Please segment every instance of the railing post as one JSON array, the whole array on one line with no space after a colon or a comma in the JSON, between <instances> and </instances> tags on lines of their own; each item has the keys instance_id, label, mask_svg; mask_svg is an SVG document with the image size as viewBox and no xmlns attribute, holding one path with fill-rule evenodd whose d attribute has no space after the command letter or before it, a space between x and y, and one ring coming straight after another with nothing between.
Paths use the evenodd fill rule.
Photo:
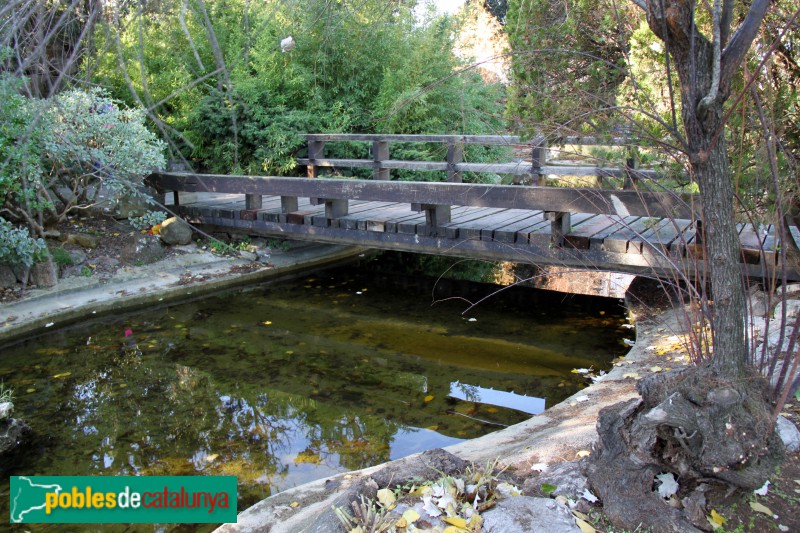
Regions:
<instances>
[{"instance_id":1,"label":"railing post","mask_svg":"<svg viewBox=\"0 0 800 533\"><path fill-rule=\"evenodd\" d=\"M447 146L447 181L449 182L462 183L462 173L456 169L456 164L463 162L464 150L464 145L460 143L449 143Z\"/></svg>"},{"instance_id":2,"label":"railing post","mask_svg":"<svg viewBox=\"0 0 800 533\"><path fill-rule=\"evenodd\" d=\"M298 198L290 196L281 196L281 210L282 214L287 214L293 212L298 211Z\"/></svg>"},{"instance_id":3,"label":"railing post","mask_svg":"<svg viewBox=\"0 0 800 533\"><path fill-rule=\"evenodd\" d=\"M325 199L325 217L328 219L333 219L342 217L348 214L348 199Z\"/></svg>"},{"instance_id":4,"label":"railing post","mask_svg":"<svg viewBox=\"0 0 800 533\"><path fill-rule=\"evenodd\" d=\"M308 140L308 152L309 164L307 167L307 177L312 178L318 177L319 173L319 168L313 163L317 159L322 159L324 156L324 141Z\"/></svg>"},{"instance_id":5,"label":"railing post","mask_svg":"<svg viewBox=\"0 0 800 533\"><path fill-rule=\"evenodd\" d=\"M532 162L530 178L533 185L539 186L543 184L543 178L542 167L545 165L547 156L547 146L545 136L536 136L532 142L532 151L531 156Z\"/></svg>"},{"instance_id":6,"label":"railing post","mask_svg":"<svg viewBox=\"0 0 800 533\"><path fill-rule=\"evenodd\" d=\"M373 159L375 163L373 174L373 180L390 180L390 169L384 168L382 166L382 162L390 158L389 145L387 141L375 141L373 144Z\"/></svg>"},{"instance_id":7,"label":"railing post","mask_svg":"<svg viewBox=\"0 0 800 533\"><path fill-rule=\"evenodd\" d=\"M544 214L544 218L551 221L551 244L555 247L560 247L563 245L565 236L570 233L571 225L571 214L568 212L554 212L546 211Z\"/></svg>"},{"instance_id":8,"label":"railing post","mask_svg":"<svg viewBox=\"0 0 800 533\"><path fill-rule=\"evenodd\" d=\"M638 168L639 164L638 154L635 147L630 147L628 150L628 157L626 158L625 177L623 184L623 189L634 189L637 187L639 179L636 172Z\"/></svg>"},{"instance_id":9,"label":"railing post","mask_svg":"<svg viewBox=\"0 0 800 533\"><path fill-rule=\"evenodd\" d=\"M240 212L240 220L257 220L257 211L263 208L263 197L259 194L245 194L245 209Z\"/></svg>"},{"instance_id":10,"label":"railing post","mask_svg":"<svg viewBox=\"0 0 800 533\"><path fill-rule=\"evenodd\" d=\"M451 221L451 205L429 204L421 204L421 208L425 211L426 217L426 225L433 227L438 227Z\"/></svg>"}]
</instances>

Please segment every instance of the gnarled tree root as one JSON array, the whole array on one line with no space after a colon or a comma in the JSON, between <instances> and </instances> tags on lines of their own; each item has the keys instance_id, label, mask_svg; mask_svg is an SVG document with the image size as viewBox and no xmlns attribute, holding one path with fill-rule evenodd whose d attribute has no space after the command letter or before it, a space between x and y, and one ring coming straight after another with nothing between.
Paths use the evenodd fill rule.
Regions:
<instances>
[{"instance_id":1,"label":"gnarled tree root","mask_svg":"<svg viewBox=\"0 0 800 533\"><path fill-rule=\"evenodd\" d=\"M616 526L633 529L644 524L654 531L683 532L709 528L698 502L708 483L725 483L748 491L760 487L783 458L783 445L772 427L765 390L758 376L735 383L719 377L711 366L652 375L639 383L638 390L642 398L601 410L597 426L600 439L587 472L590 486L603 501L605 513ZM654 489L655 475L672 472L678 481L684 509L680 510L667 505Z\"/></svg>"}]
</instances>

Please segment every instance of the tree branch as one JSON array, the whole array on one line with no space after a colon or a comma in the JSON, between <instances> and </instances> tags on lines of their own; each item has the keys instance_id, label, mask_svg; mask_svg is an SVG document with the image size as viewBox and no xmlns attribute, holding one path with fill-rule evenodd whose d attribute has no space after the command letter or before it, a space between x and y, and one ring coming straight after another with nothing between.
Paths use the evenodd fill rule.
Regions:
<instances>
[{"instance_id":1,"label":"tree branch","mask_svg":"<svg viewBox=\"0 0 800 533\"><path fill-rule=\"evenodd\" d=\"M723 86L727 85L743 60L757 34L770 5L770 0L754 0L744 21L731 39L729 44L722 53L721 60L721 72L720 81Z\"/></svg>"},{"instance_id":2,"label":"tree branch","mask_svg":"<svg viewBox=\"0 0 800 533\"><path fill-rule=\"evenodd\" d=\"M721 33L720 36L720 45L724 50L730 36L731 26L735 1L733 0L724 0L722 10L720 24Z\"/></svg>"},{"instance_id":3,"label":"tree branch","mask_svg":"<svg viewBox=\"0 0 800 533\"><path fill-rule=\"evenodd\" d=\"M720 28L721 12L721 0L715 0L713 8L713 38L712 42L713 48L712 82L708 92L698 104L697 110L700 115L704 114L708 108L714 103L718 96L719 92L721 61L721 32Z\"/></svg>"}]
</instances>

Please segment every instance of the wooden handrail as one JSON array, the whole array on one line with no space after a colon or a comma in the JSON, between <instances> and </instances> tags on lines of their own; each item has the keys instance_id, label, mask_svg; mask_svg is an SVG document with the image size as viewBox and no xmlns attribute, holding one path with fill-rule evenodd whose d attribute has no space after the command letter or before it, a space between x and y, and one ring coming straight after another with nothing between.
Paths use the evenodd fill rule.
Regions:
<instances>
[{"instance_id":1,"label":"wooden handrail","mask_svg":"<svg viewBox=\"0 0 800 533\"><path fill-rule=\"evenodd\" d=\"M292 197L322 198L326 201L349 200L382 201L415 204L508 208L536 210L551 212L571 212L678 218L693 218L693 205L700 205L694 196L687 201L674 194L628 190L614 190L590 188L566 188L473 184L467 183L388 181L341 179L315 179L284 177L247 176L156 172L147 177L147 182L161 192L174 191L230 193Z\"/></svg>"}]
</instances>

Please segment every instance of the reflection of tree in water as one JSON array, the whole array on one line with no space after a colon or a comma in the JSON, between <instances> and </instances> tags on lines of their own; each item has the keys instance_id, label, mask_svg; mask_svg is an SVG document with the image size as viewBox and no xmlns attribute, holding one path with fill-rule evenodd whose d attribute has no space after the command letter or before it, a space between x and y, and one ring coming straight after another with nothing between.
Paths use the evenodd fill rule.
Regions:
<instances>
[{"instance_id":1,"label":"reflection of tree in water","mask_svg":"<svg viewBox=\"0 0 800 533\"><path fill-rule=\"evenodd\" d=\"M451 384L451 392L453 387L457 388L459 390L463 393L465 399L472 402L479 403L481 402L481 397L479 388L476 386L463 383L457 381L452 383Z\"/></svg>"}]
</instances>

